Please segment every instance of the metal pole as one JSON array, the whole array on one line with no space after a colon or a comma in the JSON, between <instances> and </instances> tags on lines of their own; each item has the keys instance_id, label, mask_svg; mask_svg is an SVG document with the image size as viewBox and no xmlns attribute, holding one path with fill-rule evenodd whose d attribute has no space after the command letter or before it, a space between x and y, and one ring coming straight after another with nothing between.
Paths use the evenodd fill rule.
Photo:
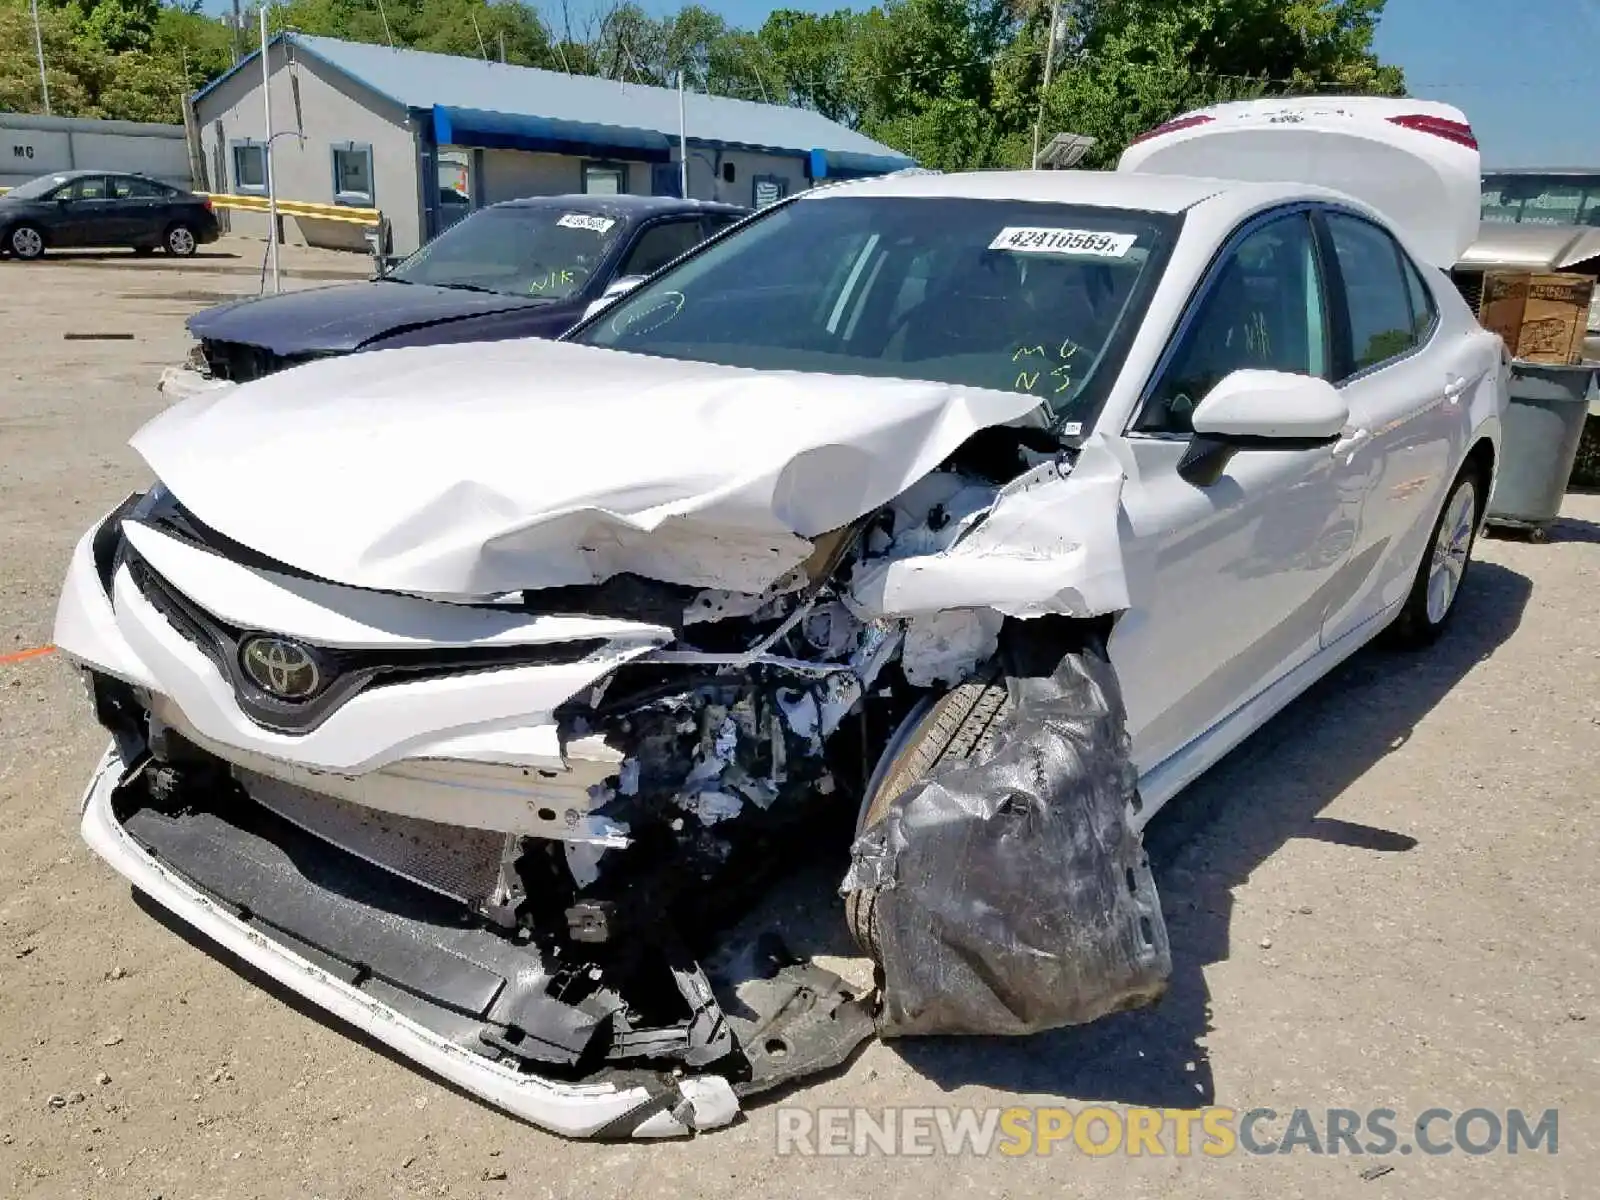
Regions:
<instances>
[{"instance_id":1,"label":"metal pole","mask_svg":"<svg viewBox=\"0 0 1600 1200\"><path fill-rule=\"evenodd\" d=\"M1037 170L1039 165L1040 137L1046 99L1051 78L1057 29L1059 22L1059 0L1052 0L1049 36L1047 42L1047 50L1039 102L1039 107L1033 132L1033 142L1031 164L1032 169Z\"/></svg>"},{"instance_id":2,"label":"metal pole","mask_svg":"<svg viewBox=\"0 0 1600 1200\"><path fill-rule=\"evenodd\" d=\"M272 162L273 152L272 142L273 124L270 85L271 74L269 56L267 3L262 3L259 12L260 47L262 63L264 108L266 131L263 149L264 174L268 200L269 226L269 250L273 293L281 292L278 235L278 215Z\"/></svg>"},{"instance_id":3,"label":"metal pole","mask_svg":"<svg viewBox=\"0 0 1600 1200\"><path fill-rule=\"evenodd\" d=\"M680 184L683 199L689 199L689 166L686 145L686 118L684 85L682 68L678 72L678 93L680 128Z\"/></svg>"},{"instance_id":4,"label":"metal pole","mask_svg":"<svg viewBox=\"0 0 1600 1200\"><path fill-rule=\"evenodd\" d=\"M38 5L37 0L31 0L31 9L34 37L40 77L44 115L51 116L51 106L38 12Z\"/></svg>"}]
</instances>

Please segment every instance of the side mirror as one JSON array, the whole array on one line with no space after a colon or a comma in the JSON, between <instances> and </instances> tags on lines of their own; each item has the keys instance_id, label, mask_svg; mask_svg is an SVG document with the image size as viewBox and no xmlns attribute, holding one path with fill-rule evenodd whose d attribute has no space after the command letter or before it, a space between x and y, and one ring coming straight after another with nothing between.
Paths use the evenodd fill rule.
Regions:
<instances>
[{"instance_id":1,"label":"side mirror","mask_svg":"<svg viewBox=\"0 0 1600 1200\"><path fill-rule=\"evenodd\" d=\"M639 286L647 276L637 275L616 277L603 291L600 297L591 303L584 312L583 319L586 320L608 307L621 297Z\"/></svg>"},{"instance_id":2,"label":"side mirror","mask_svg":"<svg viewBox=\"0 0 1600 1200\"><path fill-rule=\"evenodd\" d=\"M1195 434L1178 468L1180 476L1201 487L1214 483L1235 451L1255 449L1304 450L1334 445L1350 421L1348 406L1338 391L1325 380L1291 373L1248 369L1233 372L1220 381L1195 408L1190 422Z\"/></svg>"}]
</instances>

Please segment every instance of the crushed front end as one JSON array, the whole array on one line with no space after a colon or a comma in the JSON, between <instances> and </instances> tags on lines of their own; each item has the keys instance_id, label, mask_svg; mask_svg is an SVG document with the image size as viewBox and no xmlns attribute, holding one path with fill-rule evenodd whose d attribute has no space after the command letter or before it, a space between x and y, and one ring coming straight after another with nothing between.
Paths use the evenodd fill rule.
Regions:
<instances>
[{"instance_id":1,"label":"crushed front end","mask_svg":"<svg viewBox=\"0 0 1600 1200\"><path fill-rule=\"evenodd\" d=\"M868 996L743 919L773 881L819 846L830 849L842 874L870 756L915 699L901 672L902 622L858 619L833 588L837 567L858 548L862 526L818 540L816 554L761 595L708 591L629 576L466 603L364 591L315 579L231 543L158 488L123 504L78 545L58 614L57 643L81 670L98 719L114 740L86 796L82 832L91 846L142 891L251 965L456 1084L535 1123L572 1136L676 1135L731 1121L743 1096L840 1064L874 1031Z\"/></svg>"},{"instance_id":2,"label":"crushed front end","mask_svg":"<svg viewBox=\"0 0 1600 1200\"><path fill-rule=\"evenodd\" d=\"M994 660L1008 620L1071 620L1126 604L1119 578L1083 530L1115 518L1116 464L1046 453L1006 432L974 439L887 504L798 545L807 549L757 591L726 590L625 571L523 591L462 598L368 589L316 577L241 544L203 522L162 486L127 500L79 542L58 610L55 642L78 667L112 744L84 799L85 840L141 891L253 967L453 1083L536 1124L573 1137L674 1136L732 1121L743 1098L840 1065L883 1024L883 963L791 941L763 907L780 883L811 865L845 878L876 769L928 703ZM1121 917L1072 914L1072 937L1015 952L1081 957L1081 941L1113 941L1154 903ZM1045 996L1034 1027L1116 1007L1127 981L1093 967L1085 985L1095 1002L1062 1012ZM672 553L741 563L749 579L759 543L746 539L733 555L715 533L677 536ZM894 900L970 907L962 868ZM1124 872L1108 851L1092 849L1074 869L1083 895ZM1118 756L1095 803L1121 821L1124 759ZM1018 889L1013 913L1026 925L1050 883ZM1079 820L1063 811L1049 836L1076 840ZM956 1025L938 1032L1009 1032L1003 1024Z\"/></svg>"}]
</instances>

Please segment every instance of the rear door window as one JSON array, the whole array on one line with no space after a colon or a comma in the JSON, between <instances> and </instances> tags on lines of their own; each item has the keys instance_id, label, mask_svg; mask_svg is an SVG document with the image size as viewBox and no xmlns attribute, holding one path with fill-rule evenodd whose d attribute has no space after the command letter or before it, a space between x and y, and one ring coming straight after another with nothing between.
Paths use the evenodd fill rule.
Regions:
<instances>
[{"instance_id":1,"label":"rear door window","mask_svg":"<svg viewBox=\"0 0 1600 1200\"><path fill-rule=\"evenodd\" d=\"M163 199L173 195L172 190L154 182L134 177L112 177L112 193L115 199L127 199L146 200Z\"/></svg>"},{"instance_id":2,"label":"rear door window","mask_svg":"<svg viewBox=\"0 0 1600 1200\"><path fill-rule=\"evenodd\" d=\"M1407 265L1402 249L1388 233L1372 223L1344 213L1330 212L1325 216L1343 286L1351 340L1351 363L1347 375L1357 373L1406 354L1422 340L1413 318L1413 299L1405 270Z\"/></svg>"},{"instance_id":3,"label":"rear door window","mask_svg":"<svg viewBox=\"0 0 1600 1200\"><path fill-rule=\"evenodd\" d=\"M1415 263L1402 253L1402 260L1405 271L1409 297L1411 302L1412 326L1418 342L1424 341L1430 336L1438 317L1437 306Z\"/></svg>"}]
</instances>

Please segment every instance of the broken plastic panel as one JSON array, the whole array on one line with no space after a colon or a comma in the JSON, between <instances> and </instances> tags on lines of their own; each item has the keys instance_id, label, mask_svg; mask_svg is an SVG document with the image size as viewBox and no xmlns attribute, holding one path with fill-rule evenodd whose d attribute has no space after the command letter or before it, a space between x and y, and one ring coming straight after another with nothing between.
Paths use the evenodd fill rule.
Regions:
<instances>
[{"instance_id":1,"label":"broken plastic panel","mask_svg":"<svg viewBox=\"0 0 1600 1200\"><path fill-rule=\"evenodd\" d=\"M1158 999L1172 965L1165 926L1141 839L1129 823L1135 778L1123 725L1123 704L1111 666L1097 649L1066 655L1051 668L1045 639L1030 642L1028 632L1007 638L1009 719L988 757L946 762L892 801L884 818L857 838L843 891L871 889L883 993L877 1028L885 1036L924 1034L1023 1034L1085 1022Z\"/></svg>"}]
</instances>

